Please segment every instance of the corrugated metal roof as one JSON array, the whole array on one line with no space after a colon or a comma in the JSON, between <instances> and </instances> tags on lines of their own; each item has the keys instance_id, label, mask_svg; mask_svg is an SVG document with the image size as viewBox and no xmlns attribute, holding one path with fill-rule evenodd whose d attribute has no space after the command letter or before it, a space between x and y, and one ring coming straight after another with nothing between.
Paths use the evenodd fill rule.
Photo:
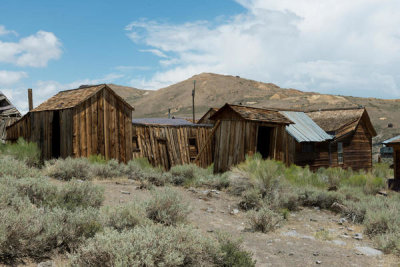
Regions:
<instances>
[{"instance_id":1,"label":"corrugated metal roof","mask_svg":"<svg viewBox=\"0 0 400 267\"><path fill-rule=\"evenodd\" d=\"M290 119L294 124L287 125L286 128L287 132L293 137L295 138L297 142L321 142L332 139L334 137L328 134L320 127L306 114L302 112L284 111L280 111L284 116Z\"/></svg>"},{"instance_id":2,"label":"corrugated metal roof","mask_svg":"<svg viewBox=\"0 0 400 267\"><path fill-rule=\"evenodd\" d=\"M184 119L180 119L178 118L174 119L162 118L138 118L132 120L133 124L142 125L153 125L172 126L211 126L213 125L199 124L195 124Z\"/></svg>"},{"instance_id":3,"label":"corrugated metal roof","mask_svg":"<svg viewBox=\"0 0 400 267\"><path fill-rule=\"evenodd\" d=\"M384 144L395 143L400 142L400 135L393 137L382 142L382 144Z\"/></svg>"}]
</instances>

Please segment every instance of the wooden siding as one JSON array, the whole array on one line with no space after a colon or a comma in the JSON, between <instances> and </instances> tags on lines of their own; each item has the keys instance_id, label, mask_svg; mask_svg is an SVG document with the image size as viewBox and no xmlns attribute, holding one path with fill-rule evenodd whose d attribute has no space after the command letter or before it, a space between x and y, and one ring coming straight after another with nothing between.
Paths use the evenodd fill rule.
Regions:
<instances>
[{"instance_id":1,"label":"wooden siding","mask_svg":"<svg viewBox=\"0 0 400 267\"><path fill-rule=\"evenodd\" d=\"M136 158L144 157L148 159L153 166L161 166L167 171L171 166L188 164L194 161L190 157L189 138L196 138L197 146L197 151L205 144L212 129L211 127L191 126L154 126L132 125L132 135L137 138L139 150L133 152L133 157ZM206 147L197 164L202 167L208 167L213 161L212 154L212 141Z\"/></svg>"}]
</instances>

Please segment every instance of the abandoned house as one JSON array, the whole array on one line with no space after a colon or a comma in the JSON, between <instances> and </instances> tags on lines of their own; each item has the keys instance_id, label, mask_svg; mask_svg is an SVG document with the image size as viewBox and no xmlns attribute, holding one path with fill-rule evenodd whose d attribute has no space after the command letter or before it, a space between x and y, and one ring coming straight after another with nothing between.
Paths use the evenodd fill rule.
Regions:
<instances>
[{"instance_id":1,"label":"abandoned house","mask_svg":"<svg viewBox=\"0 0 400 267\"><path fill-rule=\"evenodd\" d=\"M6 141L6 134L7 136L6 128L12 124L20 118L21 116L20 112L17 110L15 106L11 104L11 103L4 94L0 91L0 143L2 143Z\"/></svg>"},{"instance_id":2,"label":"abandoned house","mask_svg":"<svg viewBox=\"0 0 400 267\"><path fill-rule=\"evenodd\" d=\"M62 91L29 112L19 120L7 128L7 140L14 141L21 137L28 141L37 143L41 151L42 160L63 157L87 157L91 155L102 155L107 159L116 159L123 162L129 161L132 157L132 114L133 108L107 85L102 84L94 86L81 87L77 89Z\"/></svg>"},{"instance_id":3,"label":"abandoned house","mask_svg":"<svg viewBox=\"0 0 400 267\"><path fill-rule=\"evenodd\" d=\"M389 187L394 190L400 190L400 136L397 136L386 141L385 145L393 149L393 162L394 174L394 178L393 180L389 180Z\"/></svg>"},{"instance_id":4,"label":"abandoned house","mask_svg":"<svg viewBox=\"0 0 400 267\"><path fill-rule=\"evenodd\" d=\"M331 109L311 111L307 112L307 115L325 131L334 137L330 143L328 148L330 156L329 162L329 166L334 167L350 168L354 170L370 170L372 167L372 138L377 135L369 116L365 108L343 108L341 109Z\"/></svg>"},{"instance_id":5,"label":"abandoned house","mask_svg":"<svg viewBox=\"0 0 400 267\"><path fill-rule=\"evenodd\" d=\"M194 163L202 167L206 167L213 163L212 142L209 137L213 125L195 124L184 119L144 118L146 119L133 119L132 141L133 145L133 157L136 158L144 157L148 159L153 166L162 166L164 170L169 170L173 166Z\"/></svg>"},{"instance_id":6,"label":"abandoned house","mask_svg":"<svg viewBox=\"0 0 400 267\"><path fill-rule=\"evenodd\" d=\"M211 108L196 122L199 124L214 124L214 121L210 120L210 117L215 114L218 110L218 108Z\"/></svg>"}]
</instances>

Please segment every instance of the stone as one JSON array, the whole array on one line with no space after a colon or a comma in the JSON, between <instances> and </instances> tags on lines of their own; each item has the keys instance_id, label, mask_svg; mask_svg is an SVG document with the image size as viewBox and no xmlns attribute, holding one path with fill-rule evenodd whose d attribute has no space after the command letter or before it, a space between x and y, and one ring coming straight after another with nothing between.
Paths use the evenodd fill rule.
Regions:
<instances>
[{"instance_id":1,"label":"stone","mask_svg":"<svg viewBox=\"0 0 400 267\"><path fill-rule=\"evenodd\" d=\"M125 191L119 191L123 194L131 195L130 194L132 193Z\"/></svg>"},{"instance_id":2,"label":"stone","mask_svg":"<svg viewBox=\"0 0 400 267\"><path fill-rule=\"evenodd\" d=\"M232 215L235 215L239 213L239 210L237 209L233 209L231 212Z\"/></svg>"},{"instance_id":3,"label":"stone","mask_svg":"<svg viewBox=\"0 0 400 267\"><path fill-rule=\"evenodd\" d=\"M357 246L356 249L361 253L367 256L375 257L378 256L382 256L383 254L383 252L379 250L369 247L363 246L365 247L361 247Z\"/></svg>"},{"instance_id":4,"label":"stone","mask_svg":"<svg viewBox=\"0 0 400 267\"><path fill-rule=\"evenodd\" d=\"M314 251L313 256L319 256L319 252L315 252Z\"/></svg>"},{"instance_id":5,"label":"stone","mask_svg":"<svg viewBox=\"0 0 400 267\"><path fill-rule=\"evenodd\" d=\"M347 243L341 240L332 240L332 243L336 245L338 245L345 246L346 244Z\"/></svg>"},{"instance_id":6,"label":"stone","mask_svg":"<svg viewBox=\"0 0 400 267\"><path fill-rule=\"evenodd\" d=\"M347 227L347 230L350 231L354 231L354 229L350 227Z\"/></svg>"},{"instance_id":7,"label":"stone","mask_svg":"<svg viewBox=\"0 0 400 267\"><path fill-rule=\"evenodd\" d=\"M317 222L317 220L313 218L310 218L310 221L315 222Z\"/></svg>"},{"instance_id":8,"label":"stone","mask_svg":"<svg viewBox=\"0 0 400 267\"><path fill-rule=\"evenodd\" d=\"M47 261L45 261L38 264L37 267L51 267L55 266L54 262L51 260Z\"/></svg>"},{"instance_id":9,"label":"stone","mask_svg":"<svg viewBox=\"0 0 400 267\"><path fill-rule=\"evenodd\" d=\"M287 255L292 256L295 254L291 252Z\"/></svg>"},{"instance_id":10,"label":"stone","mask_svg":"<svg viewBox=\"0 0 400 267\"><path fill-rule=\"evenodd\" d=\"M317 259L316 264L321 264L323 262L319 260L318 261Z\"/></svg>"},{"instance_id":11,"label":"stone","mask_svg":"<svg viewBox=\"0 0 400 267\"><path fill-rule=\"evenodd\" d=\"M345 218L340 218L338 222L340 226L341 225L342 225L347 222L347 219Z\"/></svg>"},{"instance_id":12,"label":"stone","mask_svg":"<svg viewBox=\"0 0 400 267\"><path fill-rule=\"evenodd\" d=\"M362 240L363 239L363 235L361 233L358 233L354 234L353 238L357 240Z\"/></svg>"},{"instance_id":13,"label":"stone","mask_svg":"<svg viewBox=\"0 0 400 267\"><path fill-rule=\"evenodd\" d=\"M213 213L214 213L214 209L213 209L209 207L208 207L206 211L206 212Z\"/></svg>"}]
</instances>

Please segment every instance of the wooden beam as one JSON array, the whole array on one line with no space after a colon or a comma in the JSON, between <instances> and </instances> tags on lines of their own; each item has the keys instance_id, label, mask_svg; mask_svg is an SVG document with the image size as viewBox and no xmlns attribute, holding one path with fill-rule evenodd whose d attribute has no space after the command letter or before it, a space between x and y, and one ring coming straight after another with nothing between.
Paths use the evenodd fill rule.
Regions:
<instances>
[{"instance_id":1,"label":"wooden beam","mask_svg":"<svg viewBox=\"0 0 400 267\"><path fill-rule=\"evenodd\" d=\"M32 90L30 87L28 90L28 98L29 106L29 110L30 112L33 108L33 95Z\"/></svg>"},{"instance_id":2,"label":"wooden beam","mask_svg":"<svg viewBox=\"0 0 400 267\"><path fill-rule=\"evenodd\" d=\"M197 163L199 161L200 157L209 143L211 142L212 138L213 137L221 122L222 121L218 120L211 132L211 133L206 141L203 145L198 154L194 162Z\"/></svg>"}]
</instances>

